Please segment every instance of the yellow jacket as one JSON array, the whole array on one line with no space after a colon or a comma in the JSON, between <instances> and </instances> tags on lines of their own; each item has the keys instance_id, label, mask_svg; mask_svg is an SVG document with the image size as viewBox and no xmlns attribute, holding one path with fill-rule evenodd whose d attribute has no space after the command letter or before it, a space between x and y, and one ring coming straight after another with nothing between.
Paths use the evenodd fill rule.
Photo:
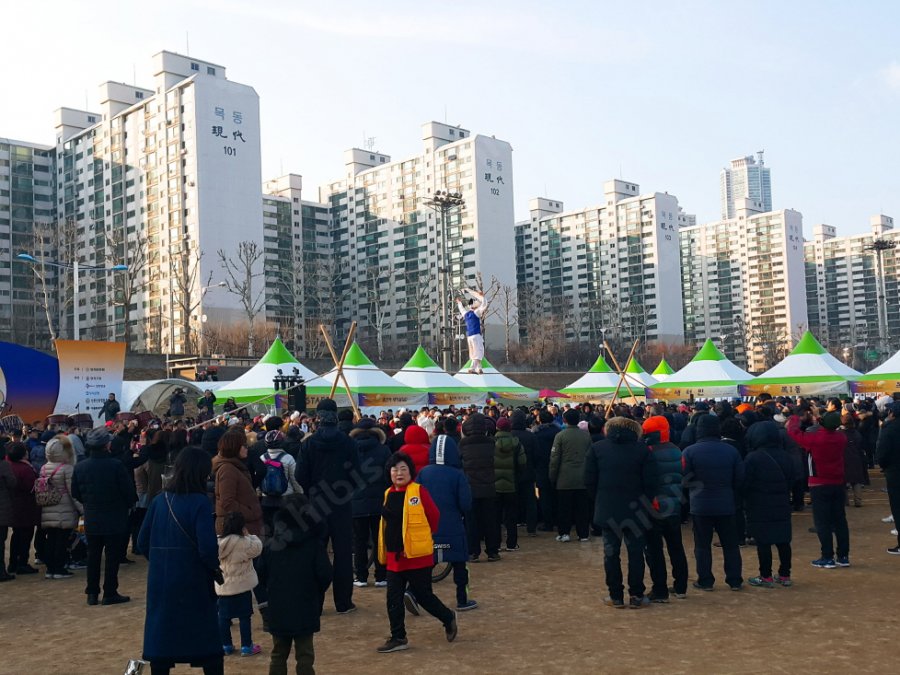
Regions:
<instances>
[{"instance_id":1,"label":"yellow jacket","mask_svg":"<svg viewBox=\"0 0 900 675\"><path fill-rule=\"evenodd\" d=\"M412 482L406 486L403 514L402 533L405 558L410 559L433 555L434 549L431 530L421 498L421 487L418 483ZM381 518L378 545L378 559L381 564L386 564L385 533L385 520ZM386 501L391 488L385 491L384 500Z\"/></svg>"}]
</instances>

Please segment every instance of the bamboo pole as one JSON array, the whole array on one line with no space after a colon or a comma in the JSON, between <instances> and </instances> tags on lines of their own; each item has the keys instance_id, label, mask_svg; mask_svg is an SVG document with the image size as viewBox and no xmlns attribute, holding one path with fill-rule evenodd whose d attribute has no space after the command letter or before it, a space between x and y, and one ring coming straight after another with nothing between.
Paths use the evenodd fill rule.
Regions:
<instances>
[{"instance_id":1,"label":"bamboo pole","mask_svg":"<svg viewBox=\"0 0 900 675\"><path fill-rule=\"evenodd\" d=\"M620 377L617 386L606 412L608 414L612 407L623 383L624 383L633 399L636 399L635 395L628 382L625 371L622 370L607 342L604 339L604 346L613 362ZM630 361L639 344L639 340L635 340L626 363Z\"/></svg>"},{"instance_id":2,"label":"bamboo pole","mask_svg":"<svg viewBox=\"0 0 900 675\"><path fill-rule=\"evenodd\" d=\"M361 420L361 414L349 384L343 371L344 362L348 352L353 342L353 338L358 324L354 321L351 325L341 357L338 359L329 335L322 324L319 326L324 338L325 342L334 361L337 371L330 393L329 398L333 398L339 381L342 381L355 415L355 421Z\"/></svg>"}]
</instances>

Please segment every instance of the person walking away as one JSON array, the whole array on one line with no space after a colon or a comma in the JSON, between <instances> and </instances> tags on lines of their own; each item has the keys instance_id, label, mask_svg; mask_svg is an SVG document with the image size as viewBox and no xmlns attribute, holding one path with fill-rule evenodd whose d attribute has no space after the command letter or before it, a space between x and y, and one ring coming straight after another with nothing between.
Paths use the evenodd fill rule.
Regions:
<instances>
[{"instance_id":1,"label":"person walking away","mask_svg":"<svg viewBox=\"0 0 900 675\"><path fill-rule=\"evenodd\" d=\"M591 446L590 436L577 427L581 415L578 410L570 409L565 412L563 417L567 427L554 436L549 465L549 477L554 486L558 505L558 542L569 542L573 519L579 540L584 543L589 541L590 504L588 503L584 469L586 457Z\"/></svg>"},{"instance_id":2,"label":"person walking away","mask_svg":"<svg viewBox=\"0 0 900 675\"><path fill-rule=\"evenodd\" d=\"M671 441L669 421L663 416L651 416L642 425L643 439L651 451L655 473L656 494L652 502L651 524L647 532L646 558L652 581L650 602L665 603L672 594L678 599L686 598L688 579L688 565L681 532L681 504L683 497L683 482L682 451ZM663 542L668 553L672 571L673 584L670 590L667 581L667 572L663 550Z\"/></svg>"},{"instance_id":3,"label":"person walking away","mask_svg":"<svg viewBox=\"0 0 900 675\"><path fill-rule=\"evenodd\" d=\"M891 512L894 523L900 523L900 401L895 401L887 406L888 415L881 429L876 448L876 455L878 463L885 475ZM887 553L894 555L900 555L900 534L896 546L888 548Z\"/></svg>"},{"instance_id":4,"label":"person walking away","mask_svg":"<svg viewBox=\"0 0 900 675\"><path fill-rule=\"evenodd\" d=\"M846 494L844 468L844 460L847 437L836 430L840 425L840 412L827 412L815 421L809 408L803 408L796 414L792 414L785 425L789 435L808 452L809 489L812 500L814 524L821 548L821 557L811 562L814 567L828 569L850 566L849 555L849 529L845 510ZM805 431L801 427L804 422L811 424ZM836 557L835 552L835 539L837 540Z\"/></svg>"},{"instance_id":5,"label":"person walking away","mask_svg":"<svg viewBox=\"0 0 900 675\"><path fill-rule=\"evenodd\" d=\"M213 517L206 494L207 478L212 468L209 454L196 446L187 446L177 456L171 480L163 491L151 503L138 538L139 549L148 560L146 613L144 626L143 659L150 662L151 675L167 675L176 663L187 663L194 667L202 667L204 675L220 675L224 673L222 643L218 623L214 581L219 572L218 548Z\"/></svg>"},{"instance_id":6,"label":"person walking away","mask_svg":"<svg viewBox=\"0 0 900 675\"><path fill-rule=\"evenodd\" d=\"M282 498L301 490L300 486L296 479L296 460L285 449L285 436L281 431L273 430L266 433L264 439L266 451L260 455L260 460L265 467L265 472L259 487L262 495L261 504L265 533L268 537L272 530L274 514L279 510Z\"/></svg>"},{"instance_id":7,"label":"person walking away","mask_svg":"<svg viewBox=\"0 0 900 675\"><path fill-rule=\"evenodd\" d=\"M538 508L540 512L541 530L545 532L553 532L556 528L557 516L555 487L549 477L549 467L552 448L555 437L560 431L559 426L554 422L553 415L546 409L541 409L538 413L538 425L535 429L534 434L537 444L535 455L535 480L538 492Z\"/></svg>"},{"instance_id":8,"label":"person walking away","mask_svg":"<svg viewBox=\"0 0 900 675\"><path fill-rule=\"evenodd\" d=\"M137 539L150 503L162 490L163 475L166 470L166 464L169 451L170 433L161 430L155 432L152 440L147 449L146 460L133 470L134 480L138 499L136 508L131 520L132 551L138 555L142 555L137 546Z\"/></svg>"},{"instance_id":9,"label":"person walking away","mask_svg":"<svg viewBox=\"0 0 900 675\"><path fill-rule=\"evenodd\" d=\"M494 461L494 440L487 436L487 424L485 416L479 413L473 413L466 418L462 425L463 437L458 444L463 471L469 483L472 494L472 511L466 515L466 524L469 558L471 562L478 562L481 552L481 545L483 540L489 562L499 561L500 538L495 526L496 516L496 487Z\"/></svg>"},{"instance_id":10,"label":"person walking away","mask_svg":"<svg viewBox=\"0 0 900 675\"><path fill-rule=\"evenodd\" d=\"M617 608L624 608L624 589L620 557L621 546L624 539L628 554L628 574L629 608L638 609L645 605L644 586L646 534L648 522L646 511L656 494L654 458L644 443L640 441L642 434L641 426L637 421L621 417L613 417L605 424L606 438L592 445L583 464L583 480L588 489L596 492L593 520L602 533L604 544L604 566L609 596L604 600L607 605Z\"/></svg>"},{"instance_id":11,"label":"person walking away","mask_svg":"<svg viewBox=\"0 0 900 675\"><path fill-rule=\"evenodd\" d=\"M445 606L433 593L431 577L433 562L433 532L438 531L440 514L427 489L415 482L415 470L413 460L405 453L397 452L392 455L388 463L392 485L385 493L379 539L378 559L387 566L387 608L391 633L390 638L376 650L380 653L388 653L408 649L408 642L405 626L405 592L408 585L419 605L443 623L448 642L454 641L457 635L456 613Z\"/></svg>"},{"instance_id":12,"label":"person walking away","mask_svg":"<svg viewBox=\"0 0 900 675\"><path fill-rule=\"evenodd\" d=\"M511 420L507 417L501 417L497 422L497 431L494 438L495 449L494 458L496 501L495 537L501 540L501 523L506 529L506 551L519 551L517 526L518 520L518 500L517 491L520 475L525 472L526 466L525 452L517 437L511 433Z\"/></svg>"},{"instance_id":13,"label":"person walking away","mask_svg":"<svg viewBox=\"0 0 900 675\"><path fill-rule=\"evenodd\" d=\"M860 401L857 416L859 421L858 428L862 438L863 448L866 459L866 465L868 469L875 469L876 447L879 435L879 417L872 402L868 400Z\"/></svg>"},{"instance_id":14,"label":"person walking away","mask_svg":"<svg viewBox=\"0 0 900 675\"><path fill-rule=\"evenodd\" d=\"M712 571L712 538L714 532L718 534L723 553L726 584L733 590L741 590L743 584L742 563L735 520L735 493L741 489L744 468L738 451L731 445L722 441L719 420L714 415L701 415L695 425L697 442L687 447L682 456L684 476L690 491L690 511L693 523L695 561L697 572L697 581L692 585L699 590L710 591L714 589L715 577Z\"/></svg>"},{"instance_id":15,"label":"person walking away","mask_svg":"<svg viewBox=\"0 0 900 675\"><path fill-rule=\"evenodd\" d=\"M316 414L318 422L318 429L303 442L296 471L297 481L310 500L312 509L318 513L327 527L327 536L331 541L334 571L332 589L336 611L342 615L355 611L356 607L352 600L353 586L352 535L352 504L353 486L358 483L359 471L359 461L355 441L337 429L337 405L332 399L324 399L317 405Z\"/></svg>"},{"instance_id":16,"label":"person walking away","mask_svg":"<svg viewBox=\"0 0 900 675\"><path fill-rule=\"evenodd\" d=\"M46 565L45 578L62 579L73 577L66 565L68 556L68 543L83 511L83 505L73 497L73 485L75 456L74 449L67 440L59 435L47 444L47 462L41 470L39 479L46 481L47 488L60 493L59 503L41 507L41 529L45 534L44 556L43 561Z\"/></svg>"},{"instance_id":17,"label":"person walking away","mask_svg":"<svg viewBox=\"0 0 900 675\"><path fill-rule=\"evenodd\" d=\"M128 602L131 598L118 593L118 571L128 538L129 514L137 499L133 479L121 461L112 457L109 452L111 436L105 427L91 429L85 444L90 456L75 466L72 483L72 496L83 504L85 533L87 540L87 585L85 591L88 605L97 605L99 600L101 558L105 555L102 605L110 605Z\"/></svg>"},{"instance_id":18,"label":"person walking away","mask_svg":"<svg viewBox=\"0 0 900 675\"><path fill-rule=\"evenodd\" d=\"M381 507L384 493L390 485L390 481L386 466L391 454L386 445L386 434L369 418L362 418L350 435L357 445L361 474L365 483L355 491L352 503L355 578L353 586L365 588L368 584L370 551L376 551L381 514ZM375 587L387 587L386 570L375 555Z\"/></svg>"},{"instance_id":19,"label":"person walking away","mask_svg":"<svg viewBox=\"0 0 900 675\"><path fill-rule=\"evenodd\" d=\"M744 461L744 481L742 490L747 511L747 526L749 534L756 542L759 565L759 576L750 578L747 582L752 586L772 588L776 583L786 587L791 586L791 561L792 519L791 487L796 479L795 463L790 455L784 448L779 429L774 421L765 420L755 423L749 427L745 437L749 453ZM779 559L778 575L773 577L772 545L777 548Z\"/></svg>"},{"instance_id":20,"label":"person walking away","mask_svg":"<svg viewBox=\"0 0 900 675\"><path fill-rule=\"evenodd\" d=\"M852 490L854 507L861 507L863 503L862 498L863 486L870 484L862 436L858 430L856 420L852 414L846 412L841 414L841 425L838 430L845 435L847 439L844 456L844 470L845 484ZM849 497L845 505L849 505Z\"/></svg>"},{"instance_id":21,"label":"person walking away","mask_svg":"<svg viewBox=\"0 0 900 675\"><path fill-rule=\"evenodd\" d=\"M0 485L0 582L12 580L16 577L8 573L7 569L6 550L5 546L13 520L13 513L12 509L13 493L16 486L16 478L5 456L6 452L5 447L0 447Z\"/></svg>"},{"instance_id":22,"label":"person walking away","mask_svg":"<svg viewBox=\"0 0 900 675\"><path fill-rule=\"evenodd\" d=\"M253 597L251 592L259 583L258 578L253 562L262 552L262 540L247 531L243 515L238 511L227 513L223 522L223 533L218 539L218 554L222 575L222 581L216 583L215 588L218 599L218 617L224 655L228 656L234 653L234 649L231 632L231 621L236 618L239 623L241 643L240 653L242 657L256 655L261 652L261 647L252 640L251 622Z\"/></svg>"},{"instance_id":23,"label":"person walking away","mask_svg":"<svg viewBox=\"0 0 900 675\"><path fill-rule=\"evenodd\" d=\"M468 611L478 607L478 602L468 596L469 573L467 568L468 552L464 515L471 510L472 494L468 481L463 471L456 441L448 435L439 435L432 442L429 455L430 463L416 476L416 481L428 490L440 513L439 527L433 534L435 563L448 562L452 563L453 577L456 588L456 611Z\"/></svg>"},{"instance_id":24,"label":"person walking away","mask_svg":"<svg viewBox=\"0 0 900 675\"><path fill-rule=\"evenodd\" d=\"M404 443L400 446L399 451L408 454L413 460L417 473L428 464L430 441L427 431L416 423L406 428L404 435Z\"/></svg>"},{"instance_id":25,"label":"person walking away","mask_svg":"<svg viewBox=\"0 0 900 675\"><path fill-rule=\"evenodd\" d=\"M29 564L30 550L36 527L40 527L41 511L36 503L33 491L37 474L28 459L26 446L21 441L7 445L7 460L17 482L12 492L12 536L10 542L10 556L7 570L8 574L21 575L37 574L39 570Z\"/></svg>"},{"instance_id":26,"label":"person walking away","mask_svg":"<svg viewBox=\"0 0 900 675\"><path fill-rule=\"evenodd\" d=\"M518 507L518 523L525 523L527 536L536 536L537 526L537 506L535 488L536 479L535 466L535 458L538 451L538 443L535 434L526 428L527 420L526 412L517 408L510 416L511 432L519 441L523 449L525 460L525 469L518 474L516 487Z\"/></svg>"},{"instance_id":27,"label":"person walking away","mask_svg":"<svg viewBox=\"0 0 900 675\"><path fill-rule=\"evenodd\" d=\"M320 618L326 592L332 581L332 567L324 544L325 526L317 514L312 513L306 495L295 493L286 497L275 515L273 535L265 544L258 568L259 581L264 586L270 599L269 612L269 625L273 640L269 675L287 675L287 661L293 645L296 661L296 674L301 675L314 675L315 655L313 637L320 629Z\"/></svg>"}]
</instances>

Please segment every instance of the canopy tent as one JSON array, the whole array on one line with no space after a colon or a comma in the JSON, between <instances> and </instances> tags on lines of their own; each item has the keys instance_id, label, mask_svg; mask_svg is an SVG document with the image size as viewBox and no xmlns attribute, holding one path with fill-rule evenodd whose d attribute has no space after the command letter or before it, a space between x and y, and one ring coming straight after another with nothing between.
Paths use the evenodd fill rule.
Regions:
<instances>
[{"instance_id":1,"label":"canopy tent","mask_svg":"<svg viewBox=\"0 0 900 675\"><path fill-rule=\"evenodd\" d=\"M165 413L169 405L168 400L176 388L181 388L185 393L189 401L195 401L202 396L205 389L212 389L211 385L219 383L202 383L203 389L192 381L174 378L166 379L131 381L123 381L120 400L120 407L122 411L138 412L148 411L161 415Z\"/></svg>"},{"instance_id":2,"label":"canopy tent","mask_svg":"<svg viewBox=\"0 0 900 675\"><path fill-rule=\"evenodd\" d=\"M882 393L888 394L900 391L900 352L898 352L882 364L867 373L851 379L850 385L851 391L855 394Z\"/></svg>"},{"instance_id":3,"label":"canopy tent","mask_svg":"<svg viewBox=\"0 0 900 675\"><path fill-rule=\"evenodd\" d=\"M757 396L762 393L768 393L772 395L830 395L847 394L849 390L848 380L861 376L859 372L851 368L829 353L816 339L811 332L806 331L789 355L776 365L749 383L740 387L741 396Z\"/></svg>"},{"instance_id":4,"label":"canopy tent","mask_svg":"<svg viewBox=\"0 0 900 675\"><path fill-rule=\"evenodd\" d=\"M414 407L428 405L428 394L404 384L388 375L373 364L355 341L348 351L344 362L343 373L352 393L356 398L358 406L364 414L373 413L387 408ZM307 382L307 403L312 406L328 396L337 377L336 367L323 375ZM348 406L349 402L342 381L338 381L335 393L335 399L339 406Z\"/></svg>"},{"instance_id":5,"label":"canopy tent","mask_svg":"<svg viewBox=\"0 0 900 675\"><path fill-rule=\"evenodd\" d=\"M486 393L475 390L442 369L427 353L420 345L411 358L393 377L397 381L420 392L427 393L429 405L484 405L486 398Z\"/></svg>"},{"instance_id":6,"label":"canopy tent","mask_svg":"<svg viewBox=\"0 0 900 675\"><path fill-rule=\"evenodd\" d=\"M297 374L308 381L315 379L317 375L299 362L286 348L279 338L276 338L270 348L257 364L238 378L214 391L220 402L232 397L238 403L247 403L258 401L264 405L273 405L275 393L273 378L277 376L280 369L285 376ZM210 383L202 383L208 388Z\"/></svg>"},{"instance_id":7,"label":"canopy tent","mask_svg":"<svg viewBox=\"0 0 900 675\"><path fill-rule=\"evenodd\" d=\"M658 381L645 370L639 362L636 357L632 357L629 361L625 369L626 377L633 388L636 382L639 387L648 387L655 386ZM642 394L636 391L637 395Z\"/></svg>"},{"instance_id":8,"label":"canopy tent","mask_svg":"<svg viewBox=\"0 0 900 675\"><path fill-rule=\"evenodd\" d=\"M739 396L738 386L753 379L751 375L728 360L709 338L688 365L667 377L665 381L655 386L647 388L646 394L648 398L668 400L693 397L714 398Z\"/></svg>"},{"instance_id":9,"label":"canopy tent","mask_svg":"<svg viewBox=\"0 0 900 675\"><path fill-rule=\"evenodd\" d=\"M658 365L651 375L659 382L665 381L675 372L664 357L663 357Z\"/></svg>"},{"instance_id":10,"label":"canopy tent","mask_svg":"<svg viewBox=\"0 0 900 675\"><path fill-rule=\"evenodd\" d=\"M600 354L588 372L569 385L561 389L561 393L565 394L571 398L581 402L592 402L604 399L609 399L615 392L621 378L619 374L614 371ZM623 382L620 390L623 395L627 395L628 391ZM634 381L629 382L634 387L645 386ZM643 389L638 393L643 396Z\"/></svg>"},{"instance_id":11,"label":"canopy tent","mask_svg":"<svg viewBox=\"0 0 900 675\"><path fill-rule=\"evenodd\" d=\"M538 391L521 385L502 374L485 359L482 359L481 364L483 373L479 374L466 372L473 366L469 360L454 377L468 386L477 391L488 393L493 398L514 401L531 401L536 400Z\"/></svg>"}]
</instances>

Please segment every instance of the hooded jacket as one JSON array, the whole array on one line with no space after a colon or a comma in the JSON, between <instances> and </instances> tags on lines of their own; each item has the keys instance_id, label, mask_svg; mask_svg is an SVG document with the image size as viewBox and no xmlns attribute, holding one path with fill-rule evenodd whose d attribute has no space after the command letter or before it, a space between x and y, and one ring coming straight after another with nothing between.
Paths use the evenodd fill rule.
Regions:
<instances>
[{"instance_id":1,"label":"hooded jacket","mask_svg":"<svg viewBox=\"0 0 900 675\"><path fill-rule=\"evenodd\" d=\"M589 491L596 491L593 519L595 526L621 528L626 523L640 523L641 519L636 517L639 511L650 509L656 490L656 468L652 453L640 439L642 432L640 424L633 420L622 417L616 417L607 421L605 426L606 438L591 446L584 464L584 483Z\"/></svg>"},{"instance_id":2,"label":"hooded jacket","mask_svg":"<svg viewBox=\"0 0 900 675\"><path fill-rule=\"evenodd\" d=\"M129 512L134 506L137 499L133 479L121 461L110 456L109 452L104 449L93 449L89 458L75 466L71 485L72 497L83 504L85 520L85 535L115 535L128 533Z\"/></svg>"},{"instance_id":3,"label":"hooded jacket","mask_svg":"<svg viewBox=\"0 0 900 675\"><path fill-rule=\"evenodd\" d=\"M356 443L360 466L360 474L364 482L355 491L352 502L352 512L354 518L359 517L380 516L382 507L384 493L390 485L389 473L385 468L391 454L385 443L386 439L385 433L377 426L370 429L357 428L350 432L350 436Z\"/></svg>"},{"instance_id":4,"label":"hooded jacket","mask_svg":"<svg viewBox=\"0 0 900 675\"><path fill-rule=\"evenodd\" d=\"M462 464L455 439L445 435L439 435L432 441L429 451L429 465L423 468L415 480L427 489L440 513L439 527L433 535L435 549L435 561L464 562L468 560L468 553L466 533L463 517L472 507L472 492L462 468Z\"/></svg>"},{"instance_id":5,"label":"hooded jacket","mask_svg":"<svg viewBox=\"0 0 900 675\"><path fill-rule=\"evenodd\" d=\"M216 582L215 587L217 596L231 596L250 591L258 585L258 578L252 561L262 553L262 543L258 536L229 535L218 538L218 555L225 583L221 585Z\"/></svg>"},{"instance_id":6,"label":"hooded jacket","mask_svg":"<svg viewBox=\"0 0 900 675\"><path fill-rule=\"evenodd\" d=\"M683 481L682 452L678 446L671 441L670 432L667 419L661 416L653 416L643 423L644 439L651 452L654 466L654 480L656 487L656 493L652 508L661 516L666 517L680 516L681 503L683 498Z\"/></svg>"},{"instance_id":7,"label":"hooded jacket","mask_svg":"<svg viewBox=\"0 0 900 675\"><path fill-rule=\"evenodd\" d=\"M539 425L534 432L536 444L534 463L535 475L536 482L540 482L549 481L549 470L550 458L555 437L560 431L559 426L552 422Z\"/></svg>"},{"instance_id":8,"label":"hooded jacket","mask_svg":"<svg viewBox=\"0 0 900 675\"><path fill-rule=\"evenodd\" d=\"M417 473L427 465L429 461L429 439L427 431L423 428L417 425L412 425L406 429L404 436L404 443L398 450L408 454L413 461Z\"/></svg>"},{"instance_id":9,"label":"hooded jacket","mask_svg":"<svg viewBox=\"0 0 900 675\"><path fill-rule=\"evenodd\" d=\"M41 507L41 528L53 528L72 529L76 527L83 507L72 495L72 484L74 473L73 458L63 443L55 440L48 443L47 452L48 463L41 468L40 475L49 477L57 467L61 466L53 479L54 487L61 488L63 495L59 505Z\"/></svg>"},{"instance_id":10,"label":"hooded jacket","mask_svg":"<svg viewBox=\"0 0 900 675\"><path fill-rule=\"evenodd\" d=\"M359 460L355 441L336 427L336 420L332 423L323 421L317 430L303 441L297 463L296 474L297 481L312 503L318 503L320 499L332 513L343 512L349 517L352 513L351 500L346 500L347 484L355 485L354 478L359 473Z\"/></svg>"},{"instance_id":11,"label":"hooded jacket","mask_svg":"<svg viewBox=\"0 0 900 675\"><path fill-rule=\"evenodd\" d=\"M526 465L525 453L518 439L511 432L499 431L495 433L494 442L495 447L494 458L495 482L496 493L515 493L517 489L518 477L525 471Z\"/></svg>"},{"instance_id":12,"label":"hooded jacket","mask_svg":"<svg viewBox=\"0 0 900 675\"><path fill-rule=\"evenodd\" d=\"M249 533L259 536L262 534L262 511L259 499L253 487L247 467L239 458L224 458L217 454L212 460L212 471L215 481L215 500L216 534L222 534L223 517L231 511L240 511L245 519L245 525Z\"/></svg>"},{"instance_id":13,"label":"hooded jacket","mask_svg":"<svg viewBox=\"0 0 900 675\"><path fill-rule=\"evenodd\" d=\"M584 476L585 461L591 446L591 440L589 434L576 427L568 426L554 437L550 458L549 473L550 480L555 486L557 490L574 490L585 489Z\"/></svg>"},{"instance_id":14,"label":"hooded jacket","mask_svg":"<svg viewBox=\"0 0 900 675\"><path fill-rule=\"evenodd\" d=\"M779 430L775 422L767 420L755 423L749 427L745 437L748 453L744 463L744 474L743 491L748 531L761 545L791 542L791 519L792 515L791 486L798 477L795 471L795 464L789 453L784 449Z\"/></svg>"},{"instance_id":15,"label":"hooded jacket","mask_svg":"<svg viewBox=\"0 0 900 675\"><path fill-rule=\"evenodd\" d=\"M473 499L493 499L496 495L494 460L494 454L495 448L493 439L483 434L477 435L471 435L467 434L458 444L462 466L471 489Z\"/></svg>"},{"instance_id":16,"label":"hooded jacket","mask_svg":"<svg viewBox=\"0 0 900 675\"><path fill-rule=\"evenodd\" d=\"M538 451L538 442L534 433L526 429L526 414L520 410L515 410L510 418L512 429L512 433L520 442L524 452L526 462L524 470L519 475L519 484L533 484L536 479L535 467L536 455Z\"/></svg>"},{"instance_id":17,"label":"hooded jacket","mask_svg":"<svg viewBox=\"0 0 900 675\"><path fill-rule=\"evenodd\" d=\"M845 485L844 458L847 440L845 435L835 430L830 430L817 426L805 431L801 429L801 420L799 416L793 414L788 420L786 426L787 432L791 438L809 453L807 459L809 474L808 483L810 488L823 485Z\"/></svg>"},{"instance_id":18,"label":"hooded jacket","mask_svg":"<svg viewBox=\"0 0 900 675\"><path fill-rule=\"evenodd\" d=\"M733 446L721 440L719 420L714 416L706 414L700 416L695 426L698 441L684 450L682 458L685 480L690 492L690 502L691 514L701 516L721 516L734 515L736 504L736 494L740 489L743 481L744 467L738 450Z\"/></svg>"}]
</instances>

